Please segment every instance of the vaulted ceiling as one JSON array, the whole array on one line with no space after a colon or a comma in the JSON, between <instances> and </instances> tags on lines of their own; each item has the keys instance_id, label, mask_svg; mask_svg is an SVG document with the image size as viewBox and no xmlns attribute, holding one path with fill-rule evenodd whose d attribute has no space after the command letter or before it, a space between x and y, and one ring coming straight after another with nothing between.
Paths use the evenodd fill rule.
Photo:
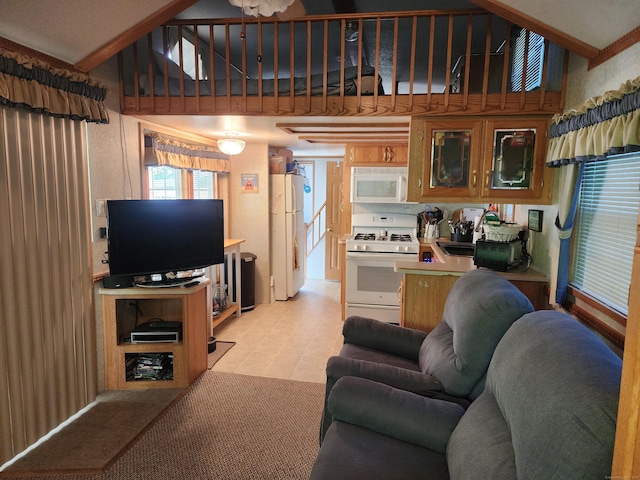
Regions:
<instances>
[{"instance_id":1,"label":"vaulted ceiling","mask_svg":"<svg viewBox=\"0 0 640 480\"><path fill-rule=\"evenodd\" d=\"M224 0L92 0L1 0L0 5L0 38L29 48L83 71L90 70L157 26L174 17L185 19L202 18L226 18L242 16L241 10ZM342 13L452 9L481 7L541 34L571 51L587 58L594 58L621 40L636 42L640 39L640 0L617 0L613 3L599 0L444 0L394 0L296 0L290 9L294 16L303 13L314 15ZM278 119L155 117L154 121L213 137L230 126L237 129L253 129L256 141L264 141L264 136L272 143L296 143L291 133L274 127ZM308 119L300 119L302 123L336 123L336 119ZM393 122L406 123L407 118L394 118ZM349 119L339 119L347 124Z\"/></svg>"}]
</instances>

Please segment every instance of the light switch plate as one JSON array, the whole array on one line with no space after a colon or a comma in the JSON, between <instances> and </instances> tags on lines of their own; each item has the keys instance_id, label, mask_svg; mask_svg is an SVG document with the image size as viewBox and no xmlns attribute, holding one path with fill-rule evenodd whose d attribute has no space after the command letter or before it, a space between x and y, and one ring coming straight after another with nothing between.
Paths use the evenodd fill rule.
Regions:
<instances>
[{"instance_id":1,"label":"light switch plate","mask_svg":"<svg viewBox=\"0 0 640 480\"><path fill-rule=\"evenodd\" d=\"M96 206L95 204L96 212L96 216L98 217L102 217L106 216L105 208L106 204L106 200L102 199L100 200L96 200Z\"/></svg>"}]
</instances>

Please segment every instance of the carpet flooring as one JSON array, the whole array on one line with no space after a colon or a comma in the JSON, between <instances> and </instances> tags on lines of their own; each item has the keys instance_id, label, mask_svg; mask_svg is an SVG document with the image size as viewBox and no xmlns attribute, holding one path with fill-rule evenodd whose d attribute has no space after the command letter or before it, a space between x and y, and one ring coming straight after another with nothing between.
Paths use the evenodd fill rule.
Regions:
<instances>
[{"instance_id":1,"label":"carpet flooring","mask_svg":"<svg viewBox=\"0 0 640 480\"><path fill-rule=\"evenodd\" d=\"M123 454L104 472L99 474L31 477L52 480L170 480L174 479L277 480L307 479L318 451L318 433L324 394L324 384L243 375L207 370L177 402L163 415Z\"/></svg>"}]
</instances>

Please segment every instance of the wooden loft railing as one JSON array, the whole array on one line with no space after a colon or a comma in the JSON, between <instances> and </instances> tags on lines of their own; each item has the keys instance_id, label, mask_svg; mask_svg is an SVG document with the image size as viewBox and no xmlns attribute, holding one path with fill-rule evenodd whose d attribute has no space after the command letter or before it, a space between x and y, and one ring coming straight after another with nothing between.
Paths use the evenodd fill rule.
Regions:
<instances>
[{"instance_id":1,"label":"wooden loft railing","mask_svg":"<svg viewBox=\"0 0 640 480\"><path fill-rule=\"evenodd\" d=\"M563 49L483 10L459 10L455 11L425 11L368 15L314 16L283 22L269 18L258 18L175 21L158 28L119 54L121 106L124 114L231 114L254 115L350 115L553 114L563 109L568 55Z\"/></svg>"}]
</instances>

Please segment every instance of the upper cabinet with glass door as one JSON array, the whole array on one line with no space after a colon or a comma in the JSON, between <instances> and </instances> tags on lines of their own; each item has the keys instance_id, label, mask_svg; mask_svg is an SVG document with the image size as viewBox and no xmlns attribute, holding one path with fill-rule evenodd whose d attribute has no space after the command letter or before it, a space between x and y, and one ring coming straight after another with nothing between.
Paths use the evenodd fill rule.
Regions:
<instances>
[{"instance_id":1,"label":"upper cabinet with glass door","mask_svg":"<svg viewBox=\"0 0 640 480\"><path fill-rule=\"evenodd\" d=\"M547 118L508 118L471 119L467 117L440 119L414 117L412 121L409 151L409 180L408 201L429 201L474 200L482 203L508 200L514 203L534 202L544 204L551 203L552 172L545 165L545 153Z\"/></svg>"},{"instance_id":2,"label":"upper cabinet with glass door","mask_svg":"<svg viewBox=\"0 0 640 480\"><path fill-rule=\"evenodd\" d=\"M551 183L550 177L545 179L545 159L546 134L548 123L546 119L538 120L526 120L513 119L503 120L487 121L485 126L486 138L485 146L482 197L493 199L527 199L544 200L544 195L550 193Z\"/></svg>"},{"instance_id":3,"label":"upper cabinet with glass door","mask_svg":"<svg viewBox=\"0 0 640 480\"><path fill-rule=\"evenodd\" d=\"M437 121L431 122L415 119L412 123L412 131L410 143L409 175L410 195L415 202L436 197L447 198L476 196L479 170L479 160L481 149L481 121Z\"/></svg>"}]
</instances>

